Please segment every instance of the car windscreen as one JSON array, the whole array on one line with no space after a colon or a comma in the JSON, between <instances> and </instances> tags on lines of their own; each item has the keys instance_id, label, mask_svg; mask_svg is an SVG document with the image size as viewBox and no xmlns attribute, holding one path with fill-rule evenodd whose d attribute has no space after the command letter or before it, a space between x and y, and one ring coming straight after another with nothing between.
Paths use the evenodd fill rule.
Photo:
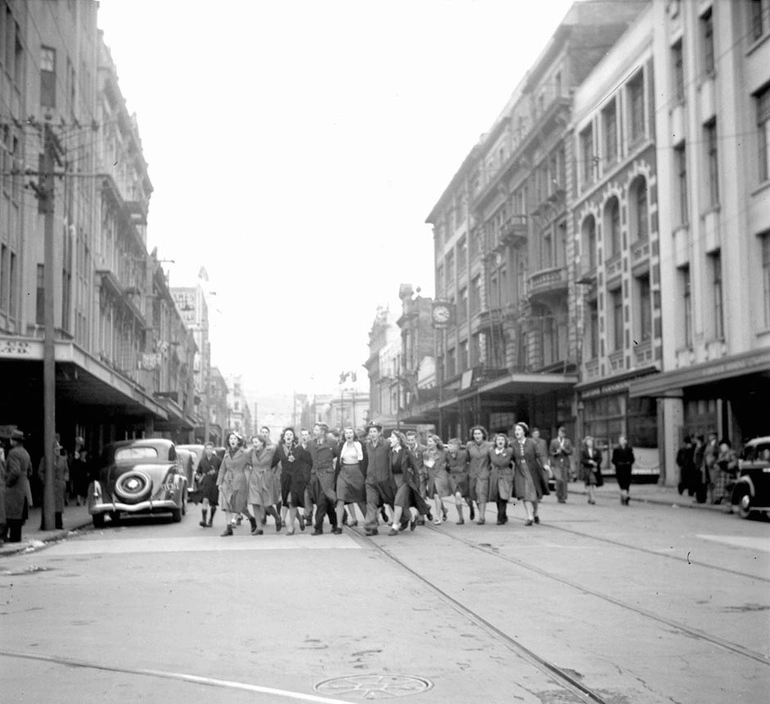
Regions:
<instances>
[{"instance_id":1,"label":"car windscreen","mask_svg":"<svg viewBox=\"0 0 770 704\"><path fill-rule=\"evenodd\" d=\"M122 462L140 459L153 458L158 458L158 453L156 448L149 446L133 446L116 449L114 457L116 462Z\"/></svg>"}]
</instances>

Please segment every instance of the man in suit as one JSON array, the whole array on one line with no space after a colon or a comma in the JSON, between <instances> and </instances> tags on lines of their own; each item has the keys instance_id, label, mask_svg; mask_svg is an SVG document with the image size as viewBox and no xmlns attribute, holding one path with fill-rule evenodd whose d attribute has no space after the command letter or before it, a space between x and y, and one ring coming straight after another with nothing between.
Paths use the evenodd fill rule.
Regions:
<instances>
[{"instance_id":1,"label":"man in suit","mask_svg":"<svg viewBox=\"0 0 770 704\"><path fill-rule=\"evenodd\" d=\"M364 528L366 535L378 535L378 511L381 506L389 506L392 513L396 489L390 462L390 443L386 441L382 435L382 425L372 422L368 425L366 449L368 464L365 483L367 511Z\"/></svg>"},{"instance_id":2,"label":"man in suit","mask_svg":"<svg viewBox=\"0 0 770 704\"><path fill-rule=\"evenodd\" d=\"M574 452L574 448L572 443L566 435L566 430L564 426L559 426L557 433L557 437L552 440L550 446L551 468L555 479L557 499L559 503L566 503L568 492L568 485L571 469L571 456Z\"/></svg>"},{"instance_id":3,"label":"man in suit","mask_svg":"<svg viewBox=\"0 0 770 704\"><path fill-rule=\"evenodd\" d=\"M323 517L327 514L334 534L342 533L342 528L337 525L336 507L336 463L337 447L335 442L327 437L329 427L323 423L315 423L313 430L313 438L308 444L307 448L313 460L313 464L310 483L308 489L311 501L316 504L315 519L315 528L312 535L321 535L323 531Z\"/></svg>"}]
</instances>

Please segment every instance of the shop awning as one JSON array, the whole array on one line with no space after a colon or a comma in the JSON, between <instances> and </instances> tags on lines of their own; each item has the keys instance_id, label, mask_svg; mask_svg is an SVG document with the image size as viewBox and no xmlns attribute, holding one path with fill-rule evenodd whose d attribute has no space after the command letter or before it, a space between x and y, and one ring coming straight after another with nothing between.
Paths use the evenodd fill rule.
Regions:
<instances>
[{"instance_id":1,"label":"shop awning","mask_svg":"<svg viewBox=\"0 0 770 704\"><path fill-rule=\"evenodd\" d=\"M535 396L550 392L572 387L578 382L578 374L566 374L548 373L538 374L512 373L489 382L479 387L478 393L490 396L526 395Z\"/></svg>"},{"instance_id":2,"label":"shop awning","mask_svg":"<svg viewBox=\"0 0 770 704\"><path fill-rule=\"evenodd\" d=\"M770 349L762 349L726 357L661 373L632 382L629 386L629 394L630 398L647 397L681 397L685 388L716 383L748 376L758 376L770 379Z\"/></svg>"}]
</instances>

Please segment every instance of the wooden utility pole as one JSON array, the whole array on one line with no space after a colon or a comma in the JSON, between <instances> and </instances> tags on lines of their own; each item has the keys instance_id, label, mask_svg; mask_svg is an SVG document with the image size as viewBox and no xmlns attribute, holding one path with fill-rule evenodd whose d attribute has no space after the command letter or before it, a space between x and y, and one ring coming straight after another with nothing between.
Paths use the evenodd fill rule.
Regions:
<instances>
[{"instance_id":1,"label":"wooden utility pole","mask_svg":"<svg viewBox=\"0 0 770 704\"><path fill-rule=\"evenodd\" d=\"M44 508L42 526L43 530L55 530L55 465L56 459L53 454L56 422L55 417L55 277L55 247L54 232L55 194L54 171L55 164L61 161L61 146L50 125L47 122L44 126L44 151L43 166L38 193L40 200L39 209L44 215L44 320L43 393L44 414L43 445L45 473L44 486Z\"/></svg>"}]
</instances>

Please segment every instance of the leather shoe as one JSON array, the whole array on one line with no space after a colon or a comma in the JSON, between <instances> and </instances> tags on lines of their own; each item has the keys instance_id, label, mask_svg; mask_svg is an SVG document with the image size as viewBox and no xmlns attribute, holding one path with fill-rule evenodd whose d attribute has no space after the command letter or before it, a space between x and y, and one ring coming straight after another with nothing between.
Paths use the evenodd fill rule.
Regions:
<instances>
[{"instance_id":1,"label":"leather shoe","mask_svg":"<svg viewBox=\"0 0 770 704\"><path fill-rule=\"evenodd\" d=\"M391 528L388 533L388 536L393 536L398 535L399 531L395 528Z\"/></svg>"},{"instance_id":2,"label":"leather shoe","mask_svg":"<svg viewBox=\"0 0 770 704\"><path fill-rule=\"evenodd\" d=\"M221 535L220 537L224 537L231 536L233 535L232 525L228 525L225 530Z\"/></svg>"},{"instance_id":3,"label":"leather shoe","mask_svg":"<svg viewBox=\"0 0 770 704\"><path fill-rule=\"evenodd\" d=\"M365 530L365 535L367 536L371 536L378 535L379 533L377 528L373 528L375 529L369 529Z\"/></svg>"},{"instance_id":4,"label":"leather shoe","mask_svg":"<svg viewBox=\"0 0 770 704\"><path fill-rule=\"evenodd\" d=\"M343 532L342 528L338 527L334 527L333 529L332 527L332 533L335 534L342 534Z\"/></svg>"},{"instance_id":5,"label":"leather shoe","mask_svg":"<svg viewBox=\"0 0 770 704\"><path fill-rule=\"evenodd\" d=\"M529 519L528 518L525 522L525 526L532 526L533 524L533 520Z\"/></svg>"},{"instance_id":6,"label":"leather shoe","mask_svg":"<svg viewBox=\"0 0 770 704\"><path fill-rule=\"evenodd\" d=\"M323 534L323 530L321 528L317 528L310 534L313 536L321 535Z\"/></svg>"},{"instance_id":7,"label":"leather shoe","mask_svg":"<svg viewBox=\"0 0 770 704\"><path fill-rule=\"evenodd\" d=\"M534 523L536 524L540 524L540 517L537 515L535 515L534 518Z\"/></svg>"}]
</instances>

